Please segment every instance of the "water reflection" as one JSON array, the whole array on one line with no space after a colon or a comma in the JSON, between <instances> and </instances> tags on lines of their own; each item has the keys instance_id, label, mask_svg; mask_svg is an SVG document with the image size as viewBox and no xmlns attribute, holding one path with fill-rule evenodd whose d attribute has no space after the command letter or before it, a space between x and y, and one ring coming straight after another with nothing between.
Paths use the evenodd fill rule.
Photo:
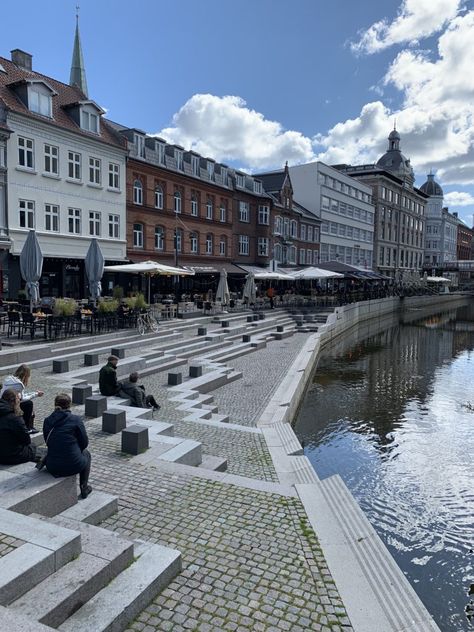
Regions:
<instances>
[{"instance_id":1,"label":"water reflection","mask_svg":"<svg viewBox=\"0 0 474 632\"><path fill-rule=\"evenodd\" d=\"M460 310L426 316L420 320L420 314L404 313L403 324L379 323L377 329L364 331L365 341L342 341L320 360L314 379L296 423L297 436L308 446L306 451L320 477L340 474L410 580L443 631L454 632L473 630L464 611L469 600L468 593L473 580L474 544L474 493L471 482L474 474L472 459L474 444L474 411L465 405L470 400L474 408L474 394L469 390L474 378L474 304Z\"/></svg>"}]
</instances>

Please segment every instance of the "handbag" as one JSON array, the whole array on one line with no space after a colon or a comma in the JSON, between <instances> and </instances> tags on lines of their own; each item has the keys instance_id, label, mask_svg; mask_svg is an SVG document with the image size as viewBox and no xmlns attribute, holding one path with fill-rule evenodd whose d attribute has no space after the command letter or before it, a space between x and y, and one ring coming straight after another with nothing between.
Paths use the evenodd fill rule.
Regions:
<instances>
[{"instance_id":1,"label":"handbag","mask_svg":"<svg viewBox=\"0 0 474 632\"><path fill-rule=\"evenodd\" d=\"M46 449L45 453L37 463L36 462L35 468L39 470L40 471L45 467L47 458L48 448L47 449L49 439L54 429L54 425L53 427L48 434L48 435L45 441L46 445Z\"/></svg>"}]
</instances>

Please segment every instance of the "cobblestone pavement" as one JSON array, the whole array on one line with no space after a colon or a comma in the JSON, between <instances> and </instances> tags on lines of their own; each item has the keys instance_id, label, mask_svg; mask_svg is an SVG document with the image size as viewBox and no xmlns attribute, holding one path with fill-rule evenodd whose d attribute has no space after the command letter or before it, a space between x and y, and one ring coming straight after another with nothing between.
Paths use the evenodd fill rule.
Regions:
<instances>
[{"instance_id":1,"label":"cobblestone pavement","mask_svg":"<svg viewBox=\"0 0 474 632\"><path fill-rule=\"evenodd\" d=\"M17 548L24 544L24 541L18 539L13 537L6 534L0 533L0 558L10 553Z\"/></svg>"}]
</instances>

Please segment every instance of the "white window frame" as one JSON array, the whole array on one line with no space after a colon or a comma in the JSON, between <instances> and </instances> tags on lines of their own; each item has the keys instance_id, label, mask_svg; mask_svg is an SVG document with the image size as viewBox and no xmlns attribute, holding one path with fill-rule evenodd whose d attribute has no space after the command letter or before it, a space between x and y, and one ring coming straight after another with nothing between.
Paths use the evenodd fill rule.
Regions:
<instances>
[{"instance_id":1,"label":"white window frame","mask_svg":"<svg viewBox=\"0 0 474 632\"><path fill-rule=\"evenodd\" d=\"M27 200L19 199L19 226L22 228L31 229L35 229L35 202L31 200Z\"/></svg>"},{"instance_id":2,"label":"white window frame","mask_svg":"<svg viewBox=\"0 0 474 632\"><path fill-rule=\"evenodd\" d=\"M163 226L155 226L154 240L154 244L155 250L162 251L164 250L165 234L165 230Z\"/></svg>"},{"instance_id":3,"label":"white window frame","mask_svg":"<svg viewBox=\"0 0 474 632\"><path fill-rule=\"evenodd\" d=\"M313 230L313 226L309 225L308 227L307 234L307 241L309 242L313 242L314 237L313 236L314 232Z\"/></svg>"},{"instance_id":4,"label":"white window frame","mask_svg":"<svg viewBox=\"0 0 474 632\"><path fill-rule=\"evenodd\" d=\"M108 214L108 230L109 238L116 239L120 239L120 215L116 214Z\"/></svg>"},{"instance_id":5,"label":"white window frame","mask_svg":"<svg viewBox=\"0 0 474 632\"><path fill-rule=\"evenodd\" d=\"M88 111L84 109L81 109L81 129L97 134L99 133L99 116L96 114Z\"/></svg>"},{"instance_id":6,"label":"white window frame","mask_svg":"<svg viewBox=\"0 0 474 632\"><path fill-rule=\"evenodd\" d=\"M137 156L144 158L145 158L145 138L142 136L138 134L134 134L134 144L136 148L136 152Z\"/></svg>"},{"instance_id":7,"label":"white window frame","mask_svg":"<svg viewBox=\"0 0 474 632\"><path fill-rule=\"evenodd\" d=\"M241 188L245 188L245 176L241 174L236 174L236 186L240 187Z\"/></svg>"},{"instance_id":8,"label":"white window frame","mask_svg":"<svg viewBox=\"0 0 474 632\"><path fill-rule=\"evenodd\" d=\"M206 219L209 220L213 220L213 202L211 198L208 198L206 204Z\"/></svg>"},{"instance_id":9,"label":"white window frame","mask_svg":"<svg viewBox=\"0 0 474 632\"><path fill-rule=\"evenodd\" d=\"M268 256L269 252L269 239L265 237L258 237L257 248L257 255L260 256Z\"/></svg>"},{"instance_id":10,"label":"white window frame","mask_svg":"<svg viewBox=\"0 0 474 632\"><path fill-rule=\"evenodd\" d=\"M80 153L72 151L68 151L68 179L73 180L80 181L82 176L82 156Z\"/></svg>"},{"instance_id":11,"label":"white window frame","mask_svg":"<svg viewBox=\"0 0 474 632\"><path fill-rule=\"evenodd\" d=\"M297 238L298 234L298 225L296 220L291 220L290 225L290 236L293 238Z\"/></svg>"},{"instance_id":12,"label":"white window frame","mask_svg":"<svg viewBox=\"0 0 474 632\"><path fill-rule=\"evenodd\" d=\"M177 215L178 214L182 212L182 197L180 191L175 191L174 194L174 211Z\"/></svg>"},{"instance_id":13,"label":"white window frame","mask_svg":"<svg viewBox=\"0 0 474 632\"><path fill-rule=\"evenodd\" d=\"M306 252L305 248L300 248L299 253L299 264L301 265L305 265L306 263Z\"/></svg>"},{"instance_id":14,"label":"white window frame","mask_svg":"<svg viewBox=\"0 0 474 632\"><path fill-rule=\"evenodd\" d=\"M156 142L155 147L155 149L158 155L158 160L159 164L165 164L165 146L164 144L160 142Z\"/></svg>"},{"instance_id":15,"label":"white window frame","mask_svg":"<svg viewBox=\"0 0 474 632\"><path fill-rule=\"evenodd\" d=\"M89 183L99 186L101 185L101 160L97 158L90 156L89 159Z\"/></svg>"},{"instance_id":16,"label":"white window frame","mask_svg":"<svg viewBox=\"0 0 474 632\"><path fill-rule=\"evenodd\" d=\"M89 236L101 237L101 214L99 211L95 211L89 210Z\"/></svg>"},{"instance_id":17,"label":"white window frame","mask_svg":"<svg viewBox=\"0 0 474 632\"><path fill-rule=\"evenodd\" d=\"M193 175L198 176L200 176L200 160L198 156L191 155L191 163L192 171Z\"/></svg>"},{"instance_id":18,"label":"white window frame","mask_svg":"<svg viewBox=\"0 0 474 632\"><path fill-rule=\"evenodd\" d=\"M82 214L81 209L77 208L73 208L69 207L68 210L68 233L73 234L81 234L81 224Z\"/></svg>"},{"instance_id":19,"label":"white window frame","mask_svg":"<svg viewBox=\"0 0 474 632\"><path fill-rule=\"evenodd\" d=\"M198 233L194 231L190 233L190 252L193 254L198 254L198 250L199 238Z\"/></svg>"},{"instance_id":20,"label":"white window frame","mask_svg":"<svg viewBox=\"0 0 474 632\"><path fill-rule=\"evenodd\" d=\"M45 94L34 89L30 87L28 90L28 107L30 111L51 118L52 108L52 99L50 94Z\"/></svg>"},{"instance_id":21,"label":"white window frame","mask_svg":"<svg viewBox=\"0 0 474 632\"><path fill-rule=\"evenodd\" d=\"M274 228L274 234L277 235L281 235L283 230L283 219L280 215L275 217Z\"/></svg>"},{"instance_id":22,"label":"white window frame","mask_svg":"<svg viewBox=\"0 0 474 632\"><path fill-rule=\"evenodd\" d=\"M184 169L184 162L183 153L181 150L175 149L175 155L176 167L179 171L183 171Z\"/></svg>"},{"instance_id":23,"label":"white window frame","mask_svg":"<svg viewBox=\"0 0 474 632\"><path fill-rule=\"evenodd\" d=\"M258 210L258 223L261 225L269 225L270 217L270 213L269 206L267 205L259 205Z\"/></svg>"},{"instance_id":24,"label":"white window frame","mask_svg":"<svg viewBox=\"0 0 474 632\"><path fill-rule=\"evenodd\" d=\"M18 165L23 168L26 169L34 170L35 165L34 156L34 140L26 137L18 136Z\"/></svg>"},{"instance_id":25,"label":"white window frame","mask_svg":"<svg viewBox=\"0 0 474 632\"><path fill-rule=\"evenodd\" d=\"M213 253L213 235L209 233L207 235L206 233L205 250L205 254L212 255Z\"/></svg>"},{"instance_id":26,"label":"white window frame","mask_svg":"<svg viewBox=\"0 0 474 632\"><path fill-rule=\"evenodd\" d=\"M250 252L250 241L249 236L245 235L239 235L239 255L248 256L249 256Z\"/></svg>"},{"instance_id":27,"label":"white window frame","mask_svg":"<svg viewBox=\"0 0 474 632\"><path fill-rule=\"evenodd\" d=\"M138 222L133 224L133 247L143 249L144 245L144 225Z\"/></svg>"},{"instance_id":28,"label":"white window frame","mask_svg":"<svg viewBox=\"0 0 474 632\"><path fill-rule=\"evenodd\" d=\"M213 181L215 178L215 164L211 161L207 161L207 171L209 179L209 180Z\"/></svg>"},{"instance_id":29,"label":"white window frame","mask_svg":"<svg viewBox=\"0 0 474 632\"><path fill-rule=\"evenodd\" d=\"M239 201L239 221L249 223L250 221L250 206L249 202L243 201Z\"/></svg>"},{"instance_id":30,"label":"white window frame","mask_svg":"<svg viewBox=\"0 0 474 632\"><path fill-rule=\"evenodd\" d=\"M182 229L177 228L175 231L175 247L177 251L178 252L182 252L183 238L183 233Z\"/></svg>"},{"instance_id":31,"label":"white window frame","mask_svg":"<svg viewBox=\"0 0 474 632\"><path fill-rule=\"evenodd\" d=\"M306 224L301 224L300 227L300 237L301 241L306 241L306 228L307 228Z\"/></svg>"},{"instance_id":32,"label":"white window frame","mask_svg":"<svg viewBox=\"0 0 474 632\"><path fill-rule=\"evenodd\" d=\"M199 210L198 198L196 195L192 195L191 198L191 215L197 218Z\"/></svg>"},{"instance_id":33,"label":"white window frame","mask_svg":"<svg viewBox=\"0 0 474 632\"><path fill-rule=\"evenodd\" d=\"M227 241L225 237L226 236L221 236L219 244L219 255L221 256L225 256L226 252L226 249Z\"/></svg>"},{"instance_id":34,"label":"white window frame","mask_svg":"<svg viewBox=\"0 0 474 632\"><path fill-rule=\"evenodd\" d=\"M163 208L163 191L162 187L159 185L155 187L155 193L154 191L155 199L155 208L162 210Z\"/></svg>"},{"instance_id":35,"label":"white window frame","mask_svg":"<svg viewBox=\"0 0 474 632\"><path fill-rule=\"evenodd\" d=\"M224 203L221 203L220 208L219 214L219 218L220 222L225 223L226 221L227 213L227 209Z\"/></svg>"},{"instance_id":36,"label":"white window frame","mask_svg":"<svg viewBox=\"0 0 474 632\"><path fill-rule=\"evenodd\" d=\"M139 180L138 178L134 180L133 187L133 200L134 204L141 205L143 205L143 185L140 179Z\"/></svg>"},{"instance_id":37,"label":"white window frame","mask_svg":"<svg viewBox=\"0 0 474 632\"><path fill-rule=\"evenodd\" d=\"M56 146L48 144L44 144L44 173L51 174L49 175L59 176L59 148Z\"/></svg>"},{"instance_id":38,"label":"white window frame","mask_svg":"<svg viewBox=\"0 0 474 632\"><path fill-rule=\"evenodd\" d=\"M109 163L109 168L108 172L109 176L109 189L120 190L120 165L116 163Z\"/></svg>"},{"instance_id":39,"label":"white window frame","mask_svg":"<svg viewBox=\"0 0 474 632\"><path fill-rule=\"evenodd\" d=\"M262 192L262 184L260 181L254 180L254 185L253 190L254 188L254 193L261 194Z\"/></svg>"},{"instance_id":40,"label":"white window frame","mask_svg":"<svg viewBox=\"0 0 474 632\"><path fill-rule=\"evenodd\" d=\"M45 203L45 230L49 232L59 232L60 225L59 223L60 217L60 213L59 206L54 204Z\"/></svg>"}]
</instances>

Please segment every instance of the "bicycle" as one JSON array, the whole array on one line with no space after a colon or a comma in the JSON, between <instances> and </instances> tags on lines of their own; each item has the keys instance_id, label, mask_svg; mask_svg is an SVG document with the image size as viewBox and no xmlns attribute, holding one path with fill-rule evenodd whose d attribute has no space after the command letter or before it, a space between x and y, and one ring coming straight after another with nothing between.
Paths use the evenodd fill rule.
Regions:
<instances>
[{"instance_id":1,"label":"bicycle","mask_svg":"<svg viewBox=\"0 0 474 632\"><path fill-rule=\"evenodd\" d=\"M138 314L137 319L137 328L140 335L144 335L146 331L157 333L159 329L158 323L155 317L148 312Z\"/></svg>"}]
</instances>

